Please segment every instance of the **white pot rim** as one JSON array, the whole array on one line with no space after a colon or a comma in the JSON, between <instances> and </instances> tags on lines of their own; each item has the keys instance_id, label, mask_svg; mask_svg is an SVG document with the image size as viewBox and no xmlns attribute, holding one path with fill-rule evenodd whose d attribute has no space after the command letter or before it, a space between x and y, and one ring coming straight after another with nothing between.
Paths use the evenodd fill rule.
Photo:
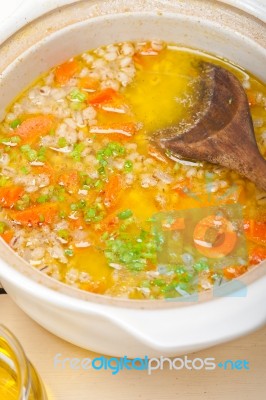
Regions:
<instances>
[{"instance_id":1,"label":"white pot rim","mask_svg":"<svg viewBox=\"0 0 266 400\"><path fill-rule=\"evenodd\" d=\"M37 2L34 0L9 0L9 2L5 2L0 5L1 12L0 23L0 44L6 40L16 32L23 27L39 17L57 8L80 2L81 0L42 0ZM215 1L224 3L230 5L255 17L266 23L266 4L264 0L213 0ZM161 0L162 3L168 0Z\"/></svg>"}]
</instances>

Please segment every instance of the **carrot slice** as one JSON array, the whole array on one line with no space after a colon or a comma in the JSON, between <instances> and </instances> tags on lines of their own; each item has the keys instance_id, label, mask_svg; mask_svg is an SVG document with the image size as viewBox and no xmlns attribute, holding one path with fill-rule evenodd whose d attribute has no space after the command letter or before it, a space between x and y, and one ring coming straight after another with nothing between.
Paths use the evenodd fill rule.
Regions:
<instances>
[{"instance_id":1,"label":"carrot slice","mask_svg":"<svg viewBox=\"0 0 266 400\"><path fill-rule=\"evenodd\" d=\"M259 264L263 261L266 260L266 247L255 247L252 251L249 256L249 261L251 265L254 265Z\"/></svg>"},{"instance_id":2,"label":"carrot slice","mask_svg":"<svg viewBox=\"0 0 266 400\"><path fill-rule=\"evenodd\" d=\"M245 266L239 265L241 266L231 266L223 269L223 273L224 277L228 279L232 279L237 277L243 274L247 271L247 267Z\"/></svg>"},{"instance_id":3,"label":"carrot slice","mask_svg":"<svg viewBox=\"0 0 266 400\"><path fill-rule=\"evenodd\" d=\"M55 171L53 167L49 164L47 162L43 165L36 165L38 166L33 165L31 170L33 174L40 175L38 174L43 174L47 175L50 179L50 183L52 183L54 180L55 175Z\"/></svg>"},{"instance_id":4,"label":"carrot slice","mask_svg":"<svg viewBox=\"0 0 266 400\"><path fill-rule=\"evenodd\" d=\"M102 294L106 291L107 287L107 283L105 279L100 280L102 281L92 281L84 283L81 283L80 286L81 289L86 291L98 294Z\"/></svg>"},{"instance_id":5,"label":"carrot slice","mask_svg":"<svg viewBox=\"0 0 266 400\"><path fill-rule=\"evenodd\" d=\"M25 210L21 211L14 212L10 215L12 219L23 226L31 226L35 227L41 224L52 224L55 220L58 213L58 205L55 203L40 204L42 205L33 206Z\"/></svg>"},{"instance_id":6,"label":"carrot slice","mask_svg":"<svg viewBox=\"0 0 266 400\"><path fill-rule=\"evenodd\" d=\"M174 191L179 195L184 198L188 196L187 192L190 190L191 184L191 180L188 178L184 178L182 182L177 183L173 188Z\"/></svg>"},{"instance_id":7,"label":"carrot slice","mask_svg":"<svg viewBox=\"0 0 266 400\"><path fill-rule=\"evenodd\" d=\"M11 230L7 230L7 231L0 235L3 240L8 244L10 244L10 243L14 236L14 232Z\"/></svg>"},{"instance_id":8,"label":"carrot slice","mask_svg":"<svg viewBox=\"0 0 266 400\"><path fill-rule=\"evenodd\" d=\"M73 60L64 63L58 66L55 70L55 78L56 82L60 84L60 85L64 85L68 83L68 82L76 73L79 69L79 65L77 61Z\"/></svg>"},{"instance_id":9,"label":"carrot slice","mask_svg":"<svg viewBox=\"0 0 266 400\"><path fill-rule=\"evenodd\" d=\"M79 87L85 89L93 91L96 91L99 87L99 81L95 79L88 77L84 77L79 80Z\"/></svg>"},{"instance_id":10,"label":"carrot slice","mask_svg":"<svg viewBox=\"0 0 266 400\"><path fill-rule=\"evenodd\" d=\"M83 217L80 216L76 219L68 219L69 227L70 225L71 230L81 229L85 229L87 228L87 224L85 222Z\"/></svg>"},{"instance_id":11,"label":"carrot slice","mask_svg":"<svg viewBox=\"0 0 266 400\"><path fill-rule=\"evenodd\" d=\"M97 226L96 230L103 232L101 233L108 232L109 232L115 229L119 223L119 219L118 218L115 214L110 214L112 215L109 215L100 222Z\"/></svg>"},{"instance_id":12,"label":"carrot slice","mask_svg":"<svg viewBox=\"0 0 266 400\"><path fill-rule=\"evenodd\" d=\"M195 246L199 252L205 256L212 258L221 258L226 256L232 252L237 242L237 235L230 221L225 218L221 216L210 215L198 222L194 230L193 237L194 242ZM214 229L214 237L217 236L215 241L209 248L209 240L207 236L209 229Z\"/></svg>"},{"instance_id":13,"label":"carrot slice","mask_svg":"<svg viewBox=\"0 0 266 400\"><path fill-rule=\"evenodd\" d=\"M54 119L52 116L44 115L38 115L40 116L31 117L22 122L22 124L16 129L15 134L21 138L23 142L31 143L33 142L41 136L43 135L43 136L48 134L52 128L54 123Z\"/></svg>"},{"instance_id":14,"label":"carrot slice","mask_svg":"<svg viewBox=\"0 0 266 400\"><path fill-rule=\"evenodd\" d=\"M13 186L9 187L4 187L0 188L0 206L8 208L12 208L14 205L21 197L24 193L25 192L23 187L19 186Z\"/></svg>"},{"instance_id":15,"label":"carrot slice","mask_svg":"<svg viewBox=\"0 0 266 400\"><path fill-rule=\"evenodd\" d=\"M163 222L163 231L167 231L182 230L185 228L185 222L184 218L178 218L171 223L169 223L166 221Z\"/></svg>"},{"instance_id":16,"label":"carrot slice","mask_svg":"<svg viewBox=\"0 0 266 400\"><path fill-rule=\"evenodd\" d=\"M95 106L98 106L104 103L112 101L114 99L119 96L118 92L111 88L107 88L103 90L94 94L92 94L88 100L88 103Z\"/></svg>"},{"instance_id":17,"label":"carrot slice","mask_svg":"<svg viewBox=\"0 0 266 400\"><path fill-rule=\"evenodd\" d=\"M69 192L73 193L78 191L79 183L79 176L77 171L75 170L70 170L60 175L58 179L58 183L66 188Z\"/></svg>"},{"instance_id":18,"label":"carrot slice","mask_svg":"<svg viewBox=\"0 0 266 400\"><path fill-rule=\"evenodd\" d=\"M105 206L109 208L114 208L118 203L122 193L123 189L123 180L121 176L119 175L112 175L107 183L105 188L103 201Z\"/></svg>"},{"instance_id":19,"label":"carrot slice","mask_svg":"<svg viewBox=\"0 0 266 400\"><path fill-rule=\"evenodd\" d=\"M245 221L244 226L244 228L247 238L256 243L262 244L266 244L266 221L259 221L255 220L251 220Z\"/></svg>"}]
</instances>

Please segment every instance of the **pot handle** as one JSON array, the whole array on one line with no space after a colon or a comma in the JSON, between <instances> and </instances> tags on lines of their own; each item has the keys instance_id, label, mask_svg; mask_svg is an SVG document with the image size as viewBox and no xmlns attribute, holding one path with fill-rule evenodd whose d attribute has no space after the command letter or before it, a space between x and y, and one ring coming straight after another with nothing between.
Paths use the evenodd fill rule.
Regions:
<instances>
[{"instance_id":1,"label":"pot handle","mask_svg":"<svg viewBox=\"0 0 266 400\"><path fill-rule=\"evenodd\" d=\"M5 2L1 3L0 8L0 45L8 39L12 35L24 26L33 21L33 20L50 11L63 6L80 1L81 0L48 0L40 1L36 2L36 0L10 0L9 2Z\"/></svg>"}]
</instances>

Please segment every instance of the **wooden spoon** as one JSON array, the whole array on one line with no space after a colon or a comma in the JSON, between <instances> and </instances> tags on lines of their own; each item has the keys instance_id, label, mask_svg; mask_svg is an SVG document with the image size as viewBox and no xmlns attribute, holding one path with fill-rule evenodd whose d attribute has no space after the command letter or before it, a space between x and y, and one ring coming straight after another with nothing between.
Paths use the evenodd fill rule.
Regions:
<instances>
[{"instance_id":1,"label":"wooden spoon","mask_svg":"<svg viewBox=\"0 0 266 400\"><path fill-rule=\"evenodd\" d=\"M247 97L243 88L239 81L232 73L225 69L210 63L202 62L202 68L203 78L201 83L202 95L202 101L205 102L205 108L199 117L196 123L180 134L180 129L176 126L170 127L156 132L152 140L155 144L168 151L174 156L196 160L207 161L211 163L218 164L229 169L236 171L253 182L262 189L266 191L266 161L259 152L254 133L254 129L250 113Z\"/></svg>"}]
</instances>

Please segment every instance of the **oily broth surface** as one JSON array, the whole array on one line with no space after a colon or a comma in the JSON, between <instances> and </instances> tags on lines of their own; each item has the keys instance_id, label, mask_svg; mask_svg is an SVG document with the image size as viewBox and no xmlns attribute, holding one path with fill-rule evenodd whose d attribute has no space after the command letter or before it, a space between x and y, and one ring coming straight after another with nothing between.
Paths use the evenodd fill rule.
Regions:
<instances>
[{"instance_id":1,"label":"oily broth surface","mask_svg":"<svg viewBox=\"0 0 266 400\"><path fill-rule=\"evenodd\" d=\"M176 163L150 147L148 137L156 130L189 120L196 100L195 88L199 79L198 61L206 60L230 69L242 82L248 94L258 144L262 154L266 156L265 120L266 92L265 86L246 72L222 60L172 45L146 42L113 45L87 52L71 61L72 75L62 67L57 67L42 77L12 105L1 125L1 188L19 187L23 190L13 202L2 200L1 222L2 235L18 253L34 266L50 276L68 284L93 292L133 298L158 298L182 296L197 290L204 290L219 282L233 278L246 271L248 266L265 259L265 195L252 184L235 173L206 163L187 165ZM224 204L242 204L248 235L249 263L232 266L232 270L214 272L206 260L196 259L188 265L179 257L177 266L161 273L156 261L158 244L152 234L151 217L159 212L221 205L221 197ZM46 127L32 142L20 132L24 122L39 115L51 116L53 122L45 121ZM37 221L24 215L26 210L40 214ZM186 248L185 255L190 256L191 248ZM235 185L236 189L231 194L229 189ZM186 195L188 189L194 196ZM14 136L13 142L6 140Z\"/></svg>"}]
</instances>

